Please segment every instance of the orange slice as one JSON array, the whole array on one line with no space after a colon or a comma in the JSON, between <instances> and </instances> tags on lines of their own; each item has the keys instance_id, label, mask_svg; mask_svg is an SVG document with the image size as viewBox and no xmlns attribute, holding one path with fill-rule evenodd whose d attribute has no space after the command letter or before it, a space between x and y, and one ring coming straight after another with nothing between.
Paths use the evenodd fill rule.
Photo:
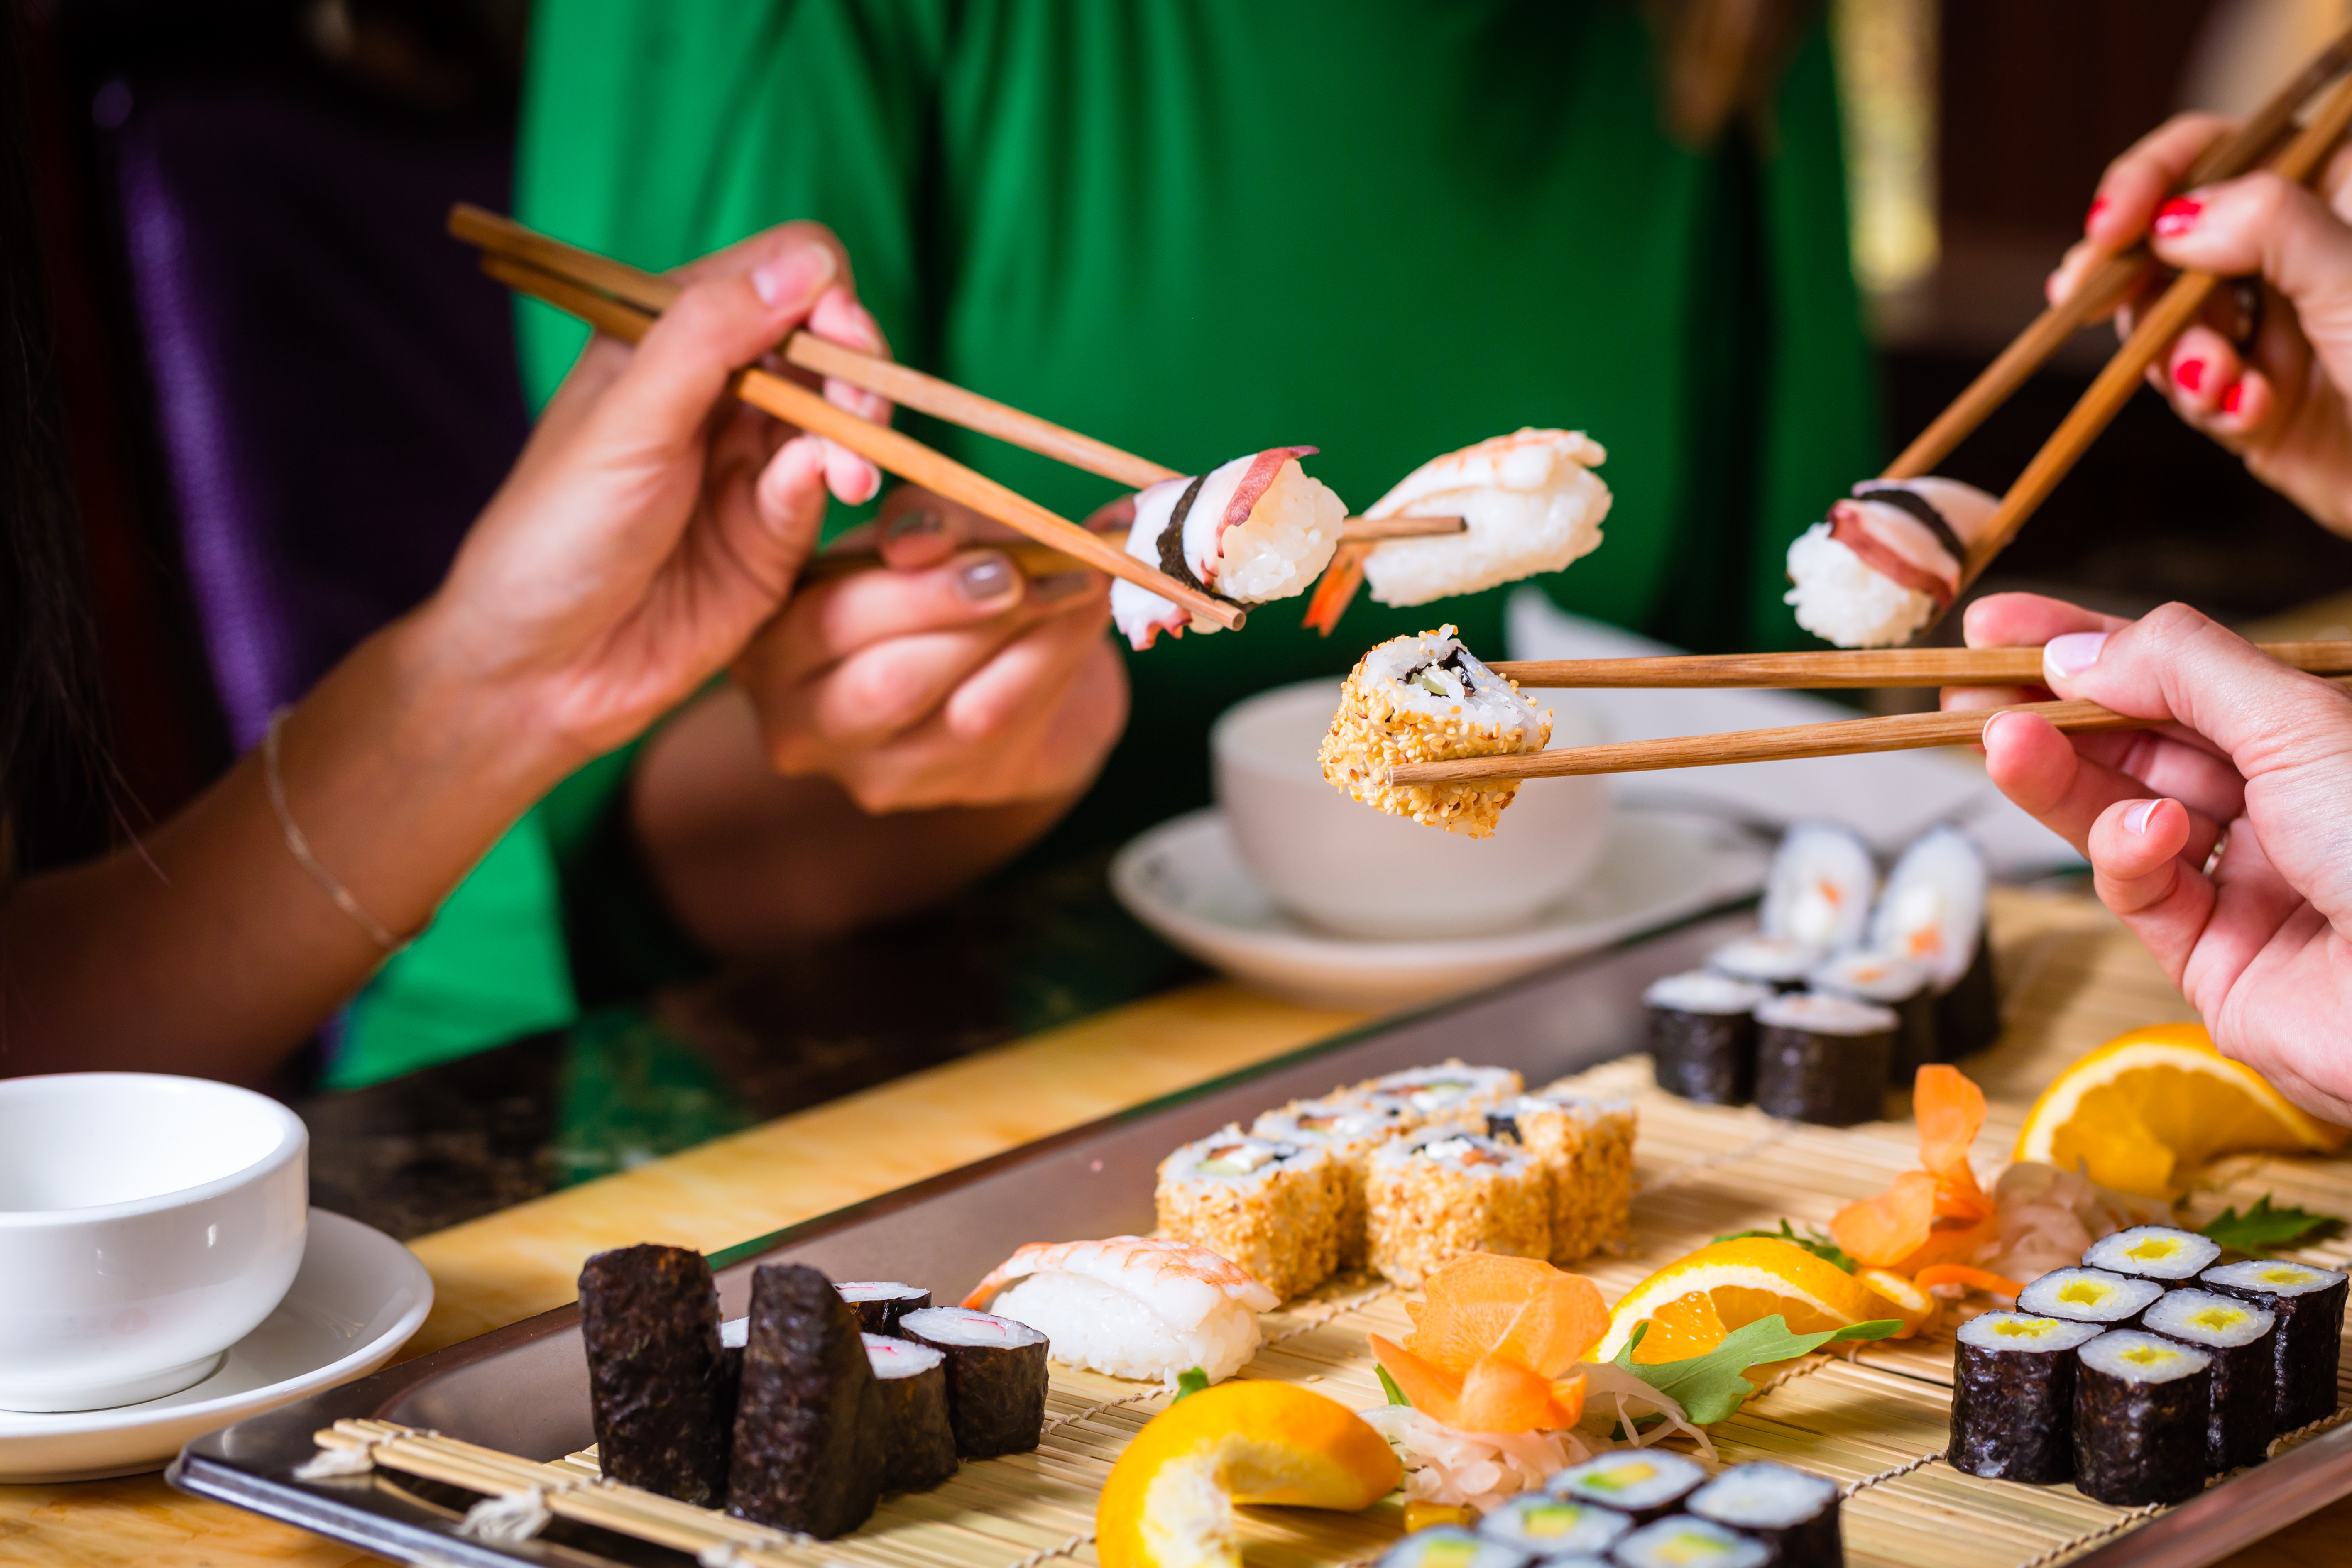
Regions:
<instances>
[{"instance_id":1,"label":"orange slice","mask_svg":"<svg viewBox=\"0 0 2352 1568\"><path fill-rule=\"evenodd\" d=\"M1748 1237L1714 1243L1666 1266L1626 1293L1612 1312L1608 1330L1590 1354L1591 1361L1612 1361L1629 1341L1636 1324L1655 1321L1681 1347L1674 1359L1704 1352L1729 1331L1775 1313L1783 1317L1791 1331L1802 1333L1843 1327L1881 1316L1880 1300L1865 1285L1833 1264L1786 1241L1765 1237ZM1717 1321L1712 1328L1696 1304L1684 1301L1694 1294L1704 1296ZM1652 1360L1647 1335L1638 1357Z\"/></svg>"},{"instance_id":2,"label":"orange slice","mask_svg":"<svg viewBox=\"0 0 2352 1568\"><path fill-rule=\"evenodd\" d=\"M1858 1271L1855 1277L1879 1301L1875 1316L1899 1318L1905 1326L1891 1337L1898 1339L1913 1337L1939 1313L1939 1304L1916 1280L1887 1269L1868 1268Z\"/></svg>"}]
</instances>

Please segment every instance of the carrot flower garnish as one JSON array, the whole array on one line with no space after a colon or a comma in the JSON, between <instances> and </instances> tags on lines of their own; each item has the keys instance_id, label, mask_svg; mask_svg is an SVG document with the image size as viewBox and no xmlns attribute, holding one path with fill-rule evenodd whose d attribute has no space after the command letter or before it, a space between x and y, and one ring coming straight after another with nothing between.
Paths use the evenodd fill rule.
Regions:
<instances>
[{"instance_id":1,"label":"carrot flower garnish","mask_svg":"<svg viewBox=\"0 0 2352 1568\"><path fill-rule=\"evenodd\" d=\"M1454 1259L1427 1278L1423 1300L1406 1306L1415 1326L1401 1346L1375 1334L1369 1338L1376 1358L1414 1407L1456 1430L1498 1434L1573 1426L1583 1412L1584 1383L1573 1369L1608 1329L1608 1310L1593 1283L1539 1260L1479 1253Z\"/></svg>"}]
</instances>

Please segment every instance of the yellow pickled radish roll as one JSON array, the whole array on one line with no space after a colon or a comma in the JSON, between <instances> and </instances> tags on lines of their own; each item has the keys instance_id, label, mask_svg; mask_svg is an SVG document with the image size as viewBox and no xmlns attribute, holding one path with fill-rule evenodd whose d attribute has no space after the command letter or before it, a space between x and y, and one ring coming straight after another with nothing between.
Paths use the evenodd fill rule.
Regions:
<instances>
[{"instance_id":1,"label":"yellow pickled radish roll","mask_svg":"<svg viewBox=\"0 0 2352 1568\"><path fill-rule=\"evenodd\" d=\"M1300 1506L1352 1511L1368 1508L1402 1482L1402 1466L1385 1438L1357 1415L1330 1398L1282 1383L1255 1379L1222 1384L1181 1399L1146 1425L1118 1459L1099 1498L1096 1547L1103 1568L1240 1568L1241 1555L1234 1510L1235 1503Z\"/></svg>"}]
</instances>

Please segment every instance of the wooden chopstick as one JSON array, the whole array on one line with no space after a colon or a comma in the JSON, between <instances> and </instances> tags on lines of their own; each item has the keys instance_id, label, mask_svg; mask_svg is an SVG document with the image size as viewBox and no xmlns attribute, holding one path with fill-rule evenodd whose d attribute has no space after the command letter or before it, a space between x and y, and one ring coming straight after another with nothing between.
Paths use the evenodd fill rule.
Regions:
<instances>
[{"instance_id":1,"label":"wooden chopstick","mask_svg":"<svg viewBox=\"0 0 2352 1568\"><path fill-rule=\"evenodd\" d=\"M894 429L840 409L814 392L779 375L754 367L737 374L732 388L740 399L795 426L835 441L889 471L996 520L1097 570L1129 580L1226 629L1238 629L1247 618L1242 607L1197 589L1127 553L1124 549ZM655 319L646 310L502 255L491 252L481 258L484 271L499 281L586 320L600 331L633 342L641 339Z\"/></svg>"},{"instance_id":2,"label":"wooden chopstick","mask_svg":"<svg viewBox=\"0 0 2352 1568\"><path fill-rule=\"evenodd\" d=\"M1763 688L1793 689L2037 685L2043 680L2040 647L2008 648L1896 648L1848 651L1681 656L1580 660L1502 661L1491 667L1523 688L1559 689ZM2290 668L2327 676L2352 675L2352 641L2306 641L2260 645L2263 651Z\"/></svg>"},{"instance_id":3,"label":"wooden chopstick","mask_svg":"<svg viewBox=\"0 0 2352 1568\"><path fill-rule=\"evenodd\" d=\"M1032 541L1006 542L971 539L964 547L996 549L1011 556L1024 574L1032 579L1086 568L1088 563L1055 549ZM803 582L831 580L883 566L883 557L874 549L855 548L827 551L812 559L802 574ZM1465 531L1466 523L1460 518L1416 518L1409 520L1373 520L1350 517L1343 521L1342 549L1349 548L1361 537L1356 531L1360 525L1381 526L1391 521L1406 521L1421 525L1408 533L1375 533L1372 538L1435 536ZM1108 539L1123 542L1124 531L1098 531Z\"/></svg>"},{"instance_id":4,"label":"wooden chopstick","mask_svg":"<svg viewBox=\"0 0 2352 1568\"><path fill-rule=\"evenodd\" d=\"M2046 308L1882 473L1885 479L1900 479L1928 475L1958 444L2021 386L2075 331L2111 310L2154 261L2144 242L2106 258L2065 302ZM2268 154L2291 128L2296 110L2352 61L2352 28L2347 28L2233 134L2209 147L2185 173L2179 188L2191 189L2245 173Z\"/></svg>"}]
</instances>

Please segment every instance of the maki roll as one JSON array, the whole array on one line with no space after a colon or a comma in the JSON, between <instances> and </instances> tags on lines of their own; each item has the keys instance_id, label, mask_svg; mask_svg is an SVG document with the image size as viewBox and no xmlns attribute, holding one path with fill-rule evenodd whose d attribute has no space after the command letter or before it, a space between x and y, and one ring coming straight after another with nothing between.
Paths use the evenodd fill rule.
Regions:
<instances>
[{"instance_id":1,"label":"maki roll","mask_svg":"<svg viewBox=\"0 0 2352 1568\"><path fill-rule=\"evenodd\" d=\"M2260 1304L2273 1312L2275 1374L2274 1399L2277 1432L2283 1436L2334 1414L2337 1406L2337 1377L2347 1289L2347 1274L2273 1258L2225 1265L2205 1270L2199 1280L2207 1289Z\"/></svg>"},{"instance_id":2,"label":"maki roll","mask_svg":"<svg viewBox=\"0 0 2352 1568\"><path fill-rule=\"evenodd\" d=\"M1332 785L1374 808L1479 839L1492 836L1500 815L1515 797L1520 782L1510 778L1454 784L1393 785L1387 770L1402 763L1540 752L1549 742L1553 718L1467 651L1450 624L1433 633L1392 638L1368 650L1343 684L1339 705L1318 754L1324 778Z\"/></svg>"},{"instance_id":3,"label":"maki roll","mask_svg":"<svg viewBox=\"0 0 2352 1568\"><path fill-rule=\"evenodd\" d=\"M1741 1105L1753 1098L1757 1032L1752 1010L1773 992L1766 984L1702 970L1664 977L1645 989L1643 999L1648 1010L1648 1045L1658 1088L1700 1104Z\"/></svg>"},{"instance_id":4,"label":"maki roll","mask_svg":"<svg viewBox=\"0 0 2352 1568\"><path fill-rule=\"evenodd\" d=\"M1618 1243L1628 1232L1637 1119L1630 1100L1596 1100L1572 1093L1548 1091L1521 1097L1486 1113L1487 1134L1499 1142L1517 1142L1535 1163L1549 1189L1550 1261L1563 1267Z\"/></svg>"},{"instance_id":5,"label":"maki roll","mask_svg":"<svg viewBox=\"0 0 2352 1568\"><path fill-rule=\"evenodd\" d=\"M1461 516L1466 525L1464 533L1381 541L1370 551L1363 564L1373 599L1405 607L1475 591L1558 569L1598 548L1612 497L1593 469L1606 460L1605 449L1580 431L1524 428L1433 459L1407 476L1363 514L1371 519L1408 516Z\"/></svg>"},{"instance_id":6,"label":"maki roll","mask_svg":"<svg viewBox=\"0 0 2352 1568\"><path fill-rule=\"evenodd\" d=\"M1319 1286L1336 1269L1344 1191L1344 1180L1325 1148L1281 1143L1230 1126L1221 1132L1179 1148L1160 1163L1155 1198L1159 1231L1168 1237L1197 1244L1239 1266L1280 1299L1286 1300Z\"/></svg>"},{"instance_id":7,"label":"maki roll","mask_svg":"<svg viewBox=\"0 0 2352 1568\"><path fill-rule=\"evenodd\" d=\"M2211 1358L2206 1352L2137 1330L2104 1332L2079 1348L2073 1414L2075 1487L2086 1496L2115 1506L2173 1503L2198 1494L2205 1480Z\"/></svg>"},{"instance_id":8,"label":"maki roll","mask_svg":"<svg viewBox=\"0 0 2352 1568\"><path fill-rule=\"evenodd\" d=\"M1707 967L1731 978L1752 982L1779 993L1802 990L1806 977L1827 956L1825 949L1781 937L1759 934L1737 939L1712 951L1706 960Z\"/></svg>"},{"instance_id":9,"label":"maki roll","mask_svg":"<svg viewBox=\"0 0 2352 1568\"><path fill-rule=\"evenodd\" d=\"M895 1334L897 1322L908 1311L929 1308L932 1303L929 1290L898 1282L863 1281L842 1283L835 1288L856 1314L865 1333L886 1335Z\"/></svg>"},{"instance_id":10,"label":"maki roll","mask_svg":"<svg viewBox=\"0 0 2352 1568\"><path fill-rule=\"evenodd\" d=\"M1176 478L1153 485L1136 494L1126 552L1190 584L1235 603L1255 604L1302 594L1330 561L1339 542L1347 508L1328 488L1304 473L1297 459L1316 453L1313 447L1289 447L1247 454L1201 476ZM1118 629L1137 650L1149 649L1160 632L1215 631L1214 624L1194 621L1182 606L1121 578L1113 584L1110 606Z\"/></svg>"},{"instance_id":11,"label":"maki roll","mask_svg":"<svg viewBox=\"0 0 2352 1568\"><path fill-rule=\"evenodd\" d=\"M891 1336L866 1333L862 1339L877 1384L883 1435L883 1489L887 1491L926 1490L956 1473L959 1455L949 1415L944 1352Z\"/></svg>"},{"instance_id":12,"label":"maki roll","mask_svg":"<svg viewBox=\"0 0 2352 1568\"><path fill-rule=\"evenodd\" d=\"M1889 1087L1906 1089L1913 1085L1919 1067L1939 1060L1936 1031L1936 1000L1926 970L1910 961L1857 950L1832 957L1808 975L1808 985L1815 993L1879 1005L1893 1009L1899 1021L1890 1058Z\"/></svg>"},{"instance_id":13,"label":"maki roll","mask_svg":"<svg viewBox=\"0 0 2352 1568\"><path fill-rule=\"evenodd\" d=\"M1521 1493L1488 1513L1477 1522L1477 1534L1516 1548L1549 1563L1564 1556L1580 1555L1598 1558L1634 1527L1633 1518L1622 1512L1594 1504L1538 1493Z\"/></svg>"},{"instance_id":14,"label":"maki roll","mask_svg":"<svg viewBox=\"0 0 2352 1568\"><path fill-rule=\"evenodd\" d=\"M719 1305L712 1272L701 1253L672 1247L642 1245L598 1253L588 1259L579 1278L580 1313L589 1373L592 1415L603 1471L616 1481L698 1506L717 1506L726 1495L737 1360L721 1343Z\"/></svg>"},{"instance_id":15,"label":"maki roll","mask_svg":"<svg viewBox=\"0 0 2352 1568\"><path fill-rule=\"evenodd\" d=\"M1826 1478L1774 1462L1759 1461L1731 1467L1691 1495L1686 1505L1690 1514L1759 1539L1773 1550L1776 1568L1841 1568L1844 1561L1841 1529L1841 1495L1837 1484Z\"/></svg>"},{"instance_id":16,"label":"maki roll","mask_svg":"<svg viewBox=\"0 0 2352 1568\"><path fill-rule=\"evenodd\" d=\"M2073 1477L2073 1405L2078 1349L2105 1331L2100 1325L1997 1310L1969 1320L1957 1332L1948 1462L1966 1474L2032 1483L2062 1482Z\"/></svg>"},{"instance_id":17,"label":"maki roll","mask_svg":"<svg viewBox=\"0 0 2352 1568\"><path fill-rule=\"evenodd\" d=\"M2207 1465L2216 1474L2263 1460L2277 1429L2274 1399L2274 1314L2262 1306L2197 1289L2170 1289L2145 1312L2143 1321L2146 1330L2200 1349L2212 1358L2210 1395L2207 1435Z\"/></svg>"},{"instance_id":18,"label":"maki roll","mask_svg":"<svg viewBox=\"0 0 2352 1568\"><path fill-rule=\"evenodd\" d=\"M1851 999L1802 993L1770 997L1756 1008L1759 1035L1756 1106L1771 1116L1832 1126L1845 1126L1879 1118L1883 1111L1899 1017L1891 1008Z\"/></svg>"},{"instance_id":19,"label":"maki roll","mask_svg":"<svg viewBox=\"0 0 2352 1568\"><path fill-rule=\"evenodd\" d=\"M2156 1281L2120 1275L2098 1268L2075 1267L2053 1270L2026 1284L2018 1297L2017 1309L2020 1313L2095 1324L2112 1330L2137 1325L2142 1313L2163 1294L2163 1287Z\"/></svg>"},{"instance_id":20,"label":"maki roll","mask_svg":"<svg viewBox=\"0 0 2352 1568\"><path fill-rule=\"evenodd\" d=\"M943 1352L949 1415L957 1452L964 1458L982 1458L1035 1449L1042 1436L1047 1372L1048 1338L1034 1327L1005 1317L956 1306L927 1309L907 1314L899 1322L902 1336Z\"/></svg>"},{"instance_id":21,"label":"maki roll","mask_svg":"<svg viewBox=\"0 0 2352 1568\"><path fill-rule=\"evenodd\" d=\"M1877 875L1869 848L1858 834L1840 824L1805 821L1788 828L1771 863L1759 916L1761 933L1832 952L1859 946L1866 931Z\"/></svg>"},{"instance_id":22,"label":"maki roll","mask_svg":"<svg viewBox=\"0 0 2352 1568\"><path fill-rule=\"evenodd\" d=\"M1991 1047L2000 1031L2000 1019L1991 963L1986 910L1989 872L1980 848L1965 832L1946 826L1929 830L1906 849L1890 874L1871 926L1870 946L1879 952L1913 960L1927 970L1936 997L1936 1037L1939 1060L1950 1061Z\"/></svg>"},{"instance_id":23,"label":"maki roll","mask_svg":"<svg viewBox=\"0 0 2352 1568\"><path fill-rule=\"evenodd\" d=\"M1553 1474L1545 1483L1547 1493L1564 1500L1599 1504L1630 1515L1640 1524L1677 1510L1684 1499L1707 1480L1707 1472L1696 1462L1675 1453L1654 1448L1613 1450Z\"/></svg>"},{"instance_id":24,"label":"maki roll","mask_svg":"<svg viewBox=\"0 0 2352 1568\"><path fill-rule=\"evenodd\" d=\"M1526 1568L1531 1560L1526 1552L1494 1539L1482 1537L1457 1526L1442 1525L1413 1531L1403 1536L1379 1559L1375 1568Z\"/></svg>"},{"instance_id":25,"label":"maki roll","mask_svg":"<svg viewBox=\"0 0 2352 1568\"><path fill-rule=\"evenodd\" d=\"M1392 1098L1342 1094L1318 1100L1295 1101L1281 1110L1262 1113L1252 1125L1252 1134L1276 1143L1326 1150L1339 1194L1336 1264L1338 1269L1361 1268L1366 1259L1365 1175L1370 1153L1391 1136L1418 1128L1423 1119L1406 1103Z\"/></svg>"},{"instance_id":26,"label":"maki roll","mask_svg":"<svg viewBox=\"0 0 2352 1568\"><path fill-rule=\"evenodd\" d=\"M1438 1066L1406 1069L1361 1082L1352 1092L1374 1104L1400 1103L1424 1121L1454 1121L1471 1119L1523 1092L1523 1078L1516 1070L1492 1067L1473 1067L1451 1058Z\"/></svg>"},{"instance_id":27,"label":"maki roll","mask_svg":"<svg viewBox=\"0 0 2352 1568\"><path fill-rule=\"evenodd\" d=\"M881 1491L887 1464L884 1408L856 1315L822 1272L803 1264L768 1264L755 1269L727 1496L727 1511L758 1522L828 1540L854 1530L870 1516Z\"/></svg>"},{"instance_id":28,"label":"maki roll","mask_svg":"<svg viewBox=\"0 0 2352 1568\"><path fill-rule=\"evenodd\" d=\"M1391 1141L1372 1155L1367 1179L1369 1256L1371 1266L1393 1283L1413 1288L1446 1261L1474 1251L1546 1259L1550 1250L1550 1184L1524 1149L1458 1128L1439 1125Z\"/></svg>"},{"instance_id":29,"label":"maki roll","mask_svg":"<svg viewBox=\"0 0 2352 1568\"><path fill-rule=\"evenodd\" d=\"M1789 547L1786 565L1791 587L1785 596L1801 627L1841 647L1893 647L1903 643L1954 601L1971 542L1982 532L1999 506L1998 499L1972 486L1942 478L1925 477L1898 480L1864 480Z\"/></svg>"},{"instance_id":30,"label":"maki roll","mask_svg":"<svg viewBox=\"0 0 2352 1568\"><path fill-rule=\"evenodd\" d=\"M2151 1280L2169 1289L2189 1281L2218 1260L2221 1247L2206 1237L2173 1226L2150 1225L2131 1227L2098 1239L2082 1255L2083 1266Z\"/></svg>"},{"instance_id":31,"label":"maki roll","mask_svg":"<svg viewBox=\"0 0 2352 1568\"><path fill-rule=\"evenodd\" d=\"M1769 1545L1707 1520L1688 1514L1661 1519L1633 1532L1617 1544L1612 1560L1623 1568L1762 1568L1774 1561Z\"/></svg>"}]
</instances>

